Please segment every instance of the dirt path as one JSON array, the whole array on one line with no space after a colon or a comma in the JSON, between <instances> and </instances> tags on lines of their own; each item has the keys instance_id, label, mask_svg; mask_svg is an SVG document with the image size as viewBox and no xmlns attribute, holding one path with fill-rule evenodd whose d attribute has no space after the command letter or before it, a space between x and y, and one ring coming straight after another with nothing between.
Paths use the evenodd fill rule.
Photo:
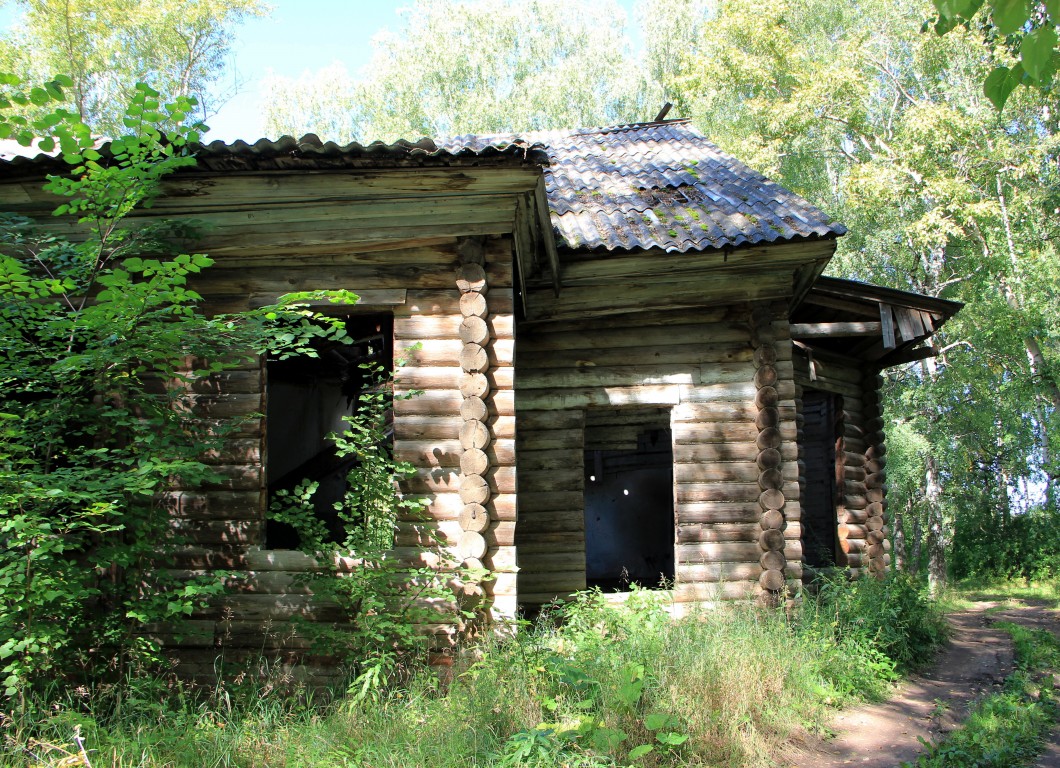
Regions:
<instances>
[{"instance_id":1,"label":"dirt path","mask_svg":"<svg viewBox=\"0 0 1060 768\"><path fill-rule=\"evenodd\" d=\"M951 641L929 669L903 683L886 702L847 709L838 713L830 725L835 737L803 744L785 758L789 768L833 768L853 766L868 768L893 768L903 761L913 760L925 750L920 740L935 741L962 721L973 701L998 689L1013 667L1011 643L1008 633L992 628L995 622L1005 620L1052 631L1060 637L1060 612L1030 601L1000 603L983 600L969 610L949 617L954 630ZM1037 765L1041 768L1060 768L1060 731L1059 727L1052 735L1051 742Z\"/></svg>"}]
</instances>

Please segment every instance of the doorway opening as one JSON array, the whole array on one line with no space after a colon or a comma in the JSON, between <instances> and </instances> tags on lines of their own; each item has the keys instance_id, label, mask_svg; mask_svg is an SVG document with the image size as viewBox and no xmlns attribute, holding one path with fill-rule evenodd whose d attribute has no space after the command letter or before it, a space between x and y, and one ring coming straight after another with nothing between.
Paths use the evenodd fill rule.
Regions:
<instances>
[{"instance_id":1,"label":"doorway opening","mask_svg":"<svg viewBox=\"0 0 1060 768\"><path fill-rule=\"evenodd\" d=\"M340 455L329 435L347 431L349 426L343 419L356 413L362 393L380 385L377 371L385 375L393 371L393 318L389 315L350 315L344 319L349 342L328 341L314 345L315 356L305 355L266 362L267 384L266 423L268 452L266 466L266 479L270 503L280 491L293 491L304 481L317 483L317 489L312 498L314 516L326 529L329 542L340 542L346 532L334 505L342 500L347 487L347 476L358 460L352 455ZM266 523L266 547L270 549L293 549L299 546L298 534L292 525L269 519ZM392 411L388 416L388 439L392 440Z\"/></svg>"},{"instance_id":2,"label":"doorway opening","mask_svg":"<svg viewBox=\"0 0 1060 768\"><path fill-rule=\"evenodd\" d=\"M644 588L663 588L672 584L675 572L675 522L673 484L673 451L669 408L588 410L585 425L584 497L586 549L586 584L607 591L626 591L634 584Z\"/></svg>"},{"instance_id":3,"label":"doorway opening","mask_svg":"<svg viewBox=\"0 0 1060 768\"><path fill-rule=\"evenodd\" d=\"M803 562L811 571L830 568L844 564L842 554L839 549L837 512L838 492L842 477L842 463L836 457L842 434L842 404L840 396L819 390L805 390L803 396L803 448L805 491L802 501L802 514L801 527Z\"/></svg>"}]
</instances>

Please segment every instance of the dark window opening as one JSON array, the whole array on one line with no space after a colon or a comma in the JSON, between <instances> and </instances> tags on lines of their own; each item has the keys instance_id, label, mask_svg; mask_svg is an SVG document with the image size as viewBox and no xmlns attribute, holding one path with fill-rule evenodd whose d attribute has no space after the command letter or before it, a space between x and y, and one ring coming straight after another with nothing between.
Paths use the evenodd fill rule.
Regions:
<instances>
[{"instance_id":1,"label":"dark window opening","mask_svg":"<svg viewBox=\"0 0 1060 768\"><path fill-rule=\"evenodd\" d=\"M268 455L266 466L266 479L270 504L280 490L291 491L304 480L318 482L318 489L313 498L314 515L327 527L329 541L340 542L346 535L334 505L345 495L347 474L357 464L354 456L340 456L328 435L345 431L349 427L343 419L356 413L361 393L379 384L373 368L389 374L393 368L393 318L388 315L350 315L345 320L347 334L352 341L347 343L328 341L314 347L317 355L267 361L267 396L266 419ZM266 547L273 549L293 549L299 546L298 534L290 524L267 519L266 528ZM392 440L392 411L388 416L387 438Z\"/></svg>"},{"instance_id":2,"label":"dark window opening","mask_svg":"<svg viewBox=\"0 0 1060 768\"><path fill-rule=\"evenodd\" d=\"M822 391L806 390L803 395L803 447L805 491L802 506L802 537L803 563L810 569L830 568L843 563L839 549L837 510L838 492L837 473L841 472L841 465L837 464L837 445L841 435L842 407L839 396Z\"/></svg>"},{"instance_id":3,"label":"dark window opening","mask_svg":"<svg viewBox=\"0 0 1060 768\"><path fill-rule=\"evenodd\" d=\"M663 588L672 583L675 573L675 527L673 493L673 452L669 409L652 408L587 413L585 432L584 486L587 586L609 591L625 591L633 584L645 588Z\"/></svg>"}]
</instances>

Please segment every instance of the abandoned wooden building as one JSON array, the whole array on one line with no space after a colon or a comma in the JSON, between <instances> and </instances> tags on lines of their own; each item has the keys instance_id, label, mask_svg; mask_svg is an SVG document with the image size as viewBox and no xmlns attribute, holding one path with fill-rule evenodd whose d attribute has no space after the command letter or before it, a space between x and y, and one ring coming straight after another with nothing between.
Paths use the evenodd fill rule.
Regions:
<instances>
[{"instance_id":1,"label":"abandoned wooden building","mask_svg":"<svg viewBox=\"0 0 1060 768\"><path fill-rule=\"evenodd\" d=\"M492 573L483 606L497 619L588 587L625 591L632 584L669 589L677 606L733 598L776 598L796 589L808 570L838 566L881 573L889 566L884 443L879 401L880 369L932 355L930 337L959 307L949 301L822 276L844 228L813 206L717 149L682 119L652 123L505 137L460 137L442 142L335 146L312 137L203 147L196 165L167 179L163 196L142 216L193 219L209 227L198 248L217 260L195 286L212 312L265 304L290 291L342 288L361 295L357 305L340 308L354 333L384 363L407 358L396 371L395 390L424 392L394 404L394 451L419 469L403 491L428 496L430 519L455 562L480 563ZM244 418L221 463L226 483L174 492L171 514L193 543L181 556L178 568L238 572L229 596L194 618L181 643L208 665L218 643L261 649L263 621L279 624L312 608L297 575L314 565L265 523L269 489L307 468L348 405L338 374L343 359L306 371L255 359L197 394L199 410L216 418ZM7 211L42 217L55 204L40 188L43 159L15 159L0 165L0 198ZM405 520L397 526L395 554L414 564L428 555L416 524ZM342 485L332 466L318 479Z\"/></svg>"}]
</instances>

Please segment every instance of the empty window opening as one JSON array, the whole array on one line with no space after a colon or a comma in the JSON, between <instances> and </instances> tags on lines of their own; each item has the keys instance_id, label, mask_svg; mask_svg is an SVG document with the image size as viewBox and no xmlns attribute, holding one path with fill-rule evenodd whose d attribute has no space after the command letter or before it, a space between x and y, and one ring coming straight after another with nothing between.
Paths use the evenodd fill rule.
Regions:
<instances>
[{"instance_id":1,"label":"empty window opening","mask_svg":"<svg viewBox=\"0 0 1060 768\"><path fill-rule=\"evenodd\" d=\"M371 368L376 367L389 374L393 367L393 321L390 315L351 315L344 319L350 343L326 341L314 346L317 355L267 361L267 396L266 419L268 453L266 475L270 503L278 491L295 489L305 479L319 484L313 500L314 514L327 527L329 541L340 542L345 534L335 507L346 491L348 473L357 464L354 456L340 456L329 434L345 432L349 426L343 419L356 413L361 394L379 383ZM298 548L298 533L287 523L268 520L266 526L266 547L274 549ZM392 439L392 425L388 423L387 437Z\"/></svg>"},{"instance_id":2,"label":"empty window opening","mask_svg":"<svg viewBox=\"0 0 1060 768\"><path fill-rule=\"evenodd\" d=\"M804 565L812 569L830 568L843 563L838 545L837 510L838 492L837 473L841 472L841 465L837 463L837 445L841 436L842 408L839 396L824 391L806 390L803 395L803 446L805 491L802 506L802 544Z\"/></svg>"},{"instance_id":3,"label":"empty window opening","mask_svg":"<svg viewBox=\"0 0 1060 768\"><path fill-rule=\"evenodd\" d=\"M660 588L671 584L675 573L675 526L673 492L673 454L669 410L659 408L587 412L585 438L584 486L587 586L609 591L624 591L634 584L646 588Z\"/></svg>"}]
</instances>

